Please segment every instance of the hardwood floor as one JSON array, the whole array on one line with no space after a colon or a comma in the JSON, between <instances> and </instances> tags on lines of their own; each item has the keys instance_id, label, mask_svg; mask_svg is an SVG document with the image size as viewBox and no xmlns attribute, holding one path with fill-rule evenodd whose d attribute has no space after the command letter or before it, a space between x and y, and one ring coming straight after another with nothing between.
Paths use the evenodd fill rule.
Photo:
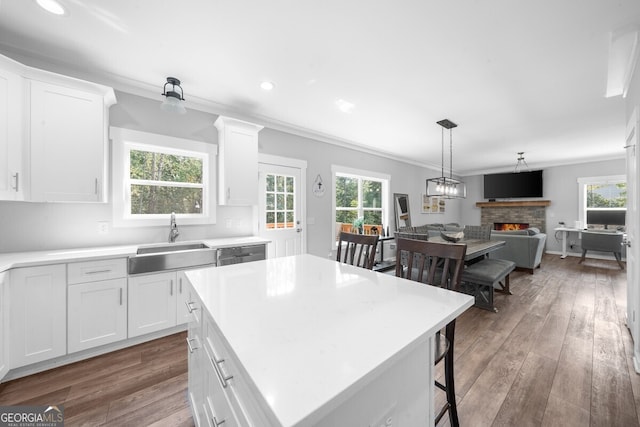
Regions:
<instances>
[{"instance_id":1,"label":"hardwood floor","mask_svg":"<svg viewBox=\"0 0 640 427\"><path fill-rule=\"evenodd\" d=\"M456 343L456 388L461 426L639 426L640 376L634 372L631 359L631 339L624 323L626 300L626 273L618 268L616 262L590 259L580 266L577 258L545 255L542 267L533 274L515 271L510 278L513 295L496 294L497 313L471 308L457 320ZM186 395L187 371L185 334L182 333L0 385L0 405L43 404L64 404L66 425L109 426L193 426ZM449 424L446 415L441 425Z\"/></svg>"}]
</instances>

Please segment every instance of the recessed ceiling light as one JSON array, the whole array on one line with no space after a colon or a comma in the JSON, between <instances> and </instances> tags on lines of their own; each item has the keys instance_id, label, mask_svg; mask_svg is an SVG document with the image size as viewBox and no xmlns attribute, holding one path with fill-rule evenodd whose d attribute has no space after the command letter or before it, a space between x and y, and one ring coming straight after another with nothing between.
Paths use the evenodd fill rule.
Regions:
<instances>
[{"instance_id":1,"label":"recessed ceiling light","mask_svg":"<svg viewBox=\"0 0 640 427\"><path fill-rule=\"evenodd\" d=\"M48 12L60 16L65 15L66 11L62 4L55 0L36 0L37 4L42 8Z\"/></svg>"},{"instance_id":2,"label":"recessed ceiling light","mask_svg":"<svg viewBox=\"0 0 640 427\"><path fill-rule=\"evenodd\" d=\"M336 102L337 107L343 112L346 113L351 113L355 107L356 106L352 103L343 99L338 99Z\"/></svg>"},{"instance_id":3,"label":"recessed ceiling light","mask_svg":"<svg viewBox=\"0 0 640 427\"><path fill-rule=\"evenodd\" d=\"M272 90L275 86L276 85L272 82L268 81L263 81L260 85L260 86L263 90L268 91Z\"/></svg>"}]
</instances>

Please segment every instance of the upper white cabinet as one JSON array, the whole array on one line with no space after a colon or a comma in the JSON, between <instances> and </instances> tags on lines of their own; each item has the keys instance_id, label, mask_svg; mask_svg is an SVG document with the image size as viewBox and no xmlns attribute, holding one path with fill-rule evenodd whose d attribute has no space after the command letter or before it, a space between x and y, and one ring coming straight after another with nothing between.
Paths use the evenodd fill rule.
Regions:
<instances>
[{"instance_id":1,"label":"upper white cabinet","mask_svg":"<svg viewBox=\"0 0 640 427\"><path fill-rule=\"evenodd\" d=\"M36 80L29 80L30 100L31 201L95 202L105 200L106 153L107 143L106 136L108 107L105 103L105 94Z\"/></svg>"},{"instance_id":2,"label":"upper white cabinet","mask_svg":"<svg viewBox=\"0 0 640 427\"><path fill-rule=\"evenodd\" d=\"M106 202L108 135L108 108L115 103L115 96L112 88L25 66L0 55L0 200L22 200L44 202Z\"/></svg>"},{"instance_id":3,"label":"upper white cabinet","mask_svg":"<svg viewBox=\"0 0 640 427\"><path fill-rule=\"evenodd\" d=\"M218 130L219 163L218 168L218 204L223 205L230 205L245 206L258 204L258 132L264 127L255 124L222 116L219 116L214 124Z\"/></svg>"},{"instance_id":4,"label":"upper white cabinet","mask_svg":"<svg viewBox=\"0 0 640 427\"><path fill-rule=\"evenodd\" d=\"M0 55L0 200L23 200L24 196L23 190L24 186L23 157L22 113L23 109L23 81L19 73L22 65Z\"/></svg>"}]
</instances>

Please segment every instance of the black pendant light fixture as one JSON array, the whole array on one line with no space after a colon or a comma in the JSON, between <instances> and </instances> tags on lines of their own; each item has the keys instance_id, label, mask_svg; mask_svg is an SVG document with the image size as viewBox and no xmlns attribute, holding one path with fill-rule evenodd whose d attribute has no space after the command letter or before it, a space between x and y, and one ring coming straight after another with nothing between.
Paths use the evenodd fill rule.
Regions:
<instances>
[{"instance_id":1,"label":"black pendant light fixture","mask_svg":"<svg viewBox=\"0 0 640 427\"><path fill-rule=\"evenodd\" d=\"M466 198L466 186L464 182L453 178L452 173L452 130L458 125L448 119L444 119L437 122L442 128L441 150L442 154L441 172L441 176L436 178L431 178L426 180L426 196L436 196L450 199L459 198ZM445 129L449 130L449 149L450 153L449 176L445 176L444 157Z\"/></svg>"},{"instance_id":2,"label":"black pendant light fixture","mask_svg":"<svg viewBox=\"0 0 640 427\"><path fill-rule=\"evenodd\" d=\"M184 103L183 91L180 80L174 77L167 77L167 82L165 83L162 95L166 97L161 105L161 109L164 111L180 114L186 114L186 109ZM169 85L171 85L170 91L166 89Z\"/></svg>"}]
</instances>

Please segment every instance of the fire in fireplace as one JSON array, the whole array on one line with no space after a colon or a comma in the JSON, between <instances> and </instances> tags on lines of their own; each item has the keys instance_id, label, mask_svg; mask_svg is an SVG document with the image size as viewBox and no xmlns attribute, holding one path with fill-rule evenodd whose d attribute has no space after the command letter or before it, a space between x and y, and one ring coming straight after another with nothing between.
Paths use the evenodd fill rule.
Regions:
<instances>
[{"instance_id":1,"label":"fire in fireplace","mask_svg":"<svg viewBox=\"0 0 640 427\"><path fill-rule=\"evenodd\" d=\"M494 230L501 231L523 230L529 228L529 223L494 223Z\"/></svg>"}]
</instances>

